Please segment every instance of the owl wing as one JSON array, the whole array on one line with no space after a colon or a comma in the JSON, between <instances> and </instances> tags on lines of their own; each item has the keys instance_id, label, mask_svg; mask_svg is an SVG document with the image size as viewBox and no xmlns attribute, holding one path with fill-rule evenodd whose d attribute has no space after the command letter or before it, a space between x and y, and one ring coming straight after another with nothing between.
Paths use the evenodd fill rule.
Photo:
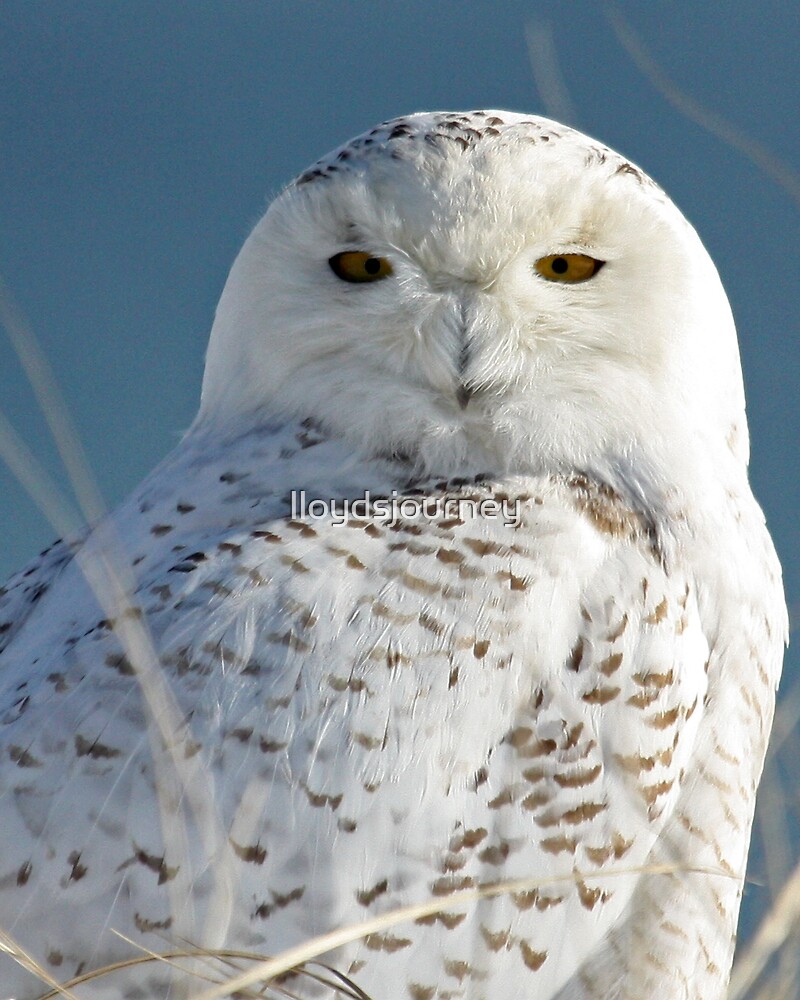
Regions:
<instances>
[{"instance_id":1,"label":"owl wing","mask_svg":"<svg viewBox=\"0 0 800 1000\"><path fill-rule=\"evenodd\" d=\"M25 623L37 604L57 578L63 568L72 559L74 545L61 540L54 543L42 552L36 560L10 578L0 589L0 654L5 649Z\"/></svg>"},{"instance_id":2,"label":"owl wing","mask_svg":"<svg viewBox=\"0 0 800 1000\"><path fill-rule=\"evenodd\" d=\"M4 765L14 849L5 856L0 902L24 941L33 935L60 969L96 964L127 951L108 929L112 927L158 950L165 935L269 953L411 902L440 901L441 910L370 936L328 958L370 992L379 996L386 982L415 998L515 992L522 981L544 996L593 997L583 981L618 946L617 977L630 947L620 929L629 927L653 861L686 870L698 853L679 840L674 851L657 850L696 784L714 729L708 665L718 644L703 607L703 588L685 560L668 563L648 523L586 482L526 481L517 522L447 515L404 517L391 524L358 515L337 522L263 516L257 484L242 502L220 507L235 514L228 528L209 530L206 516L166 552L151 554L137 595L181 721L166 745L151 738L154 709L109 624L85 612L81 629L71 609L50 627L73 639L52 670L55 645L45 634L26 651L43 681L26 706L27 724L5 733L15 766ZM176 494L148 486L131 510L139 510L144 538L176 507ZM506 880L527 880L504 894L466 907L456 896ZM502 497L500 485L483 482L471 495ZM222 487L240 500L242 478L227 476ZM746 822L732 826L731 842L746 841ZM76 582L59 583L67 607ZM452 483L438 486L440 494L459 494Z\"/></svg>"},{"instance_id":3,"label":"owl wing","mask_svg":"<svg viewBox=\"0 0 800 1000\"><path fill-rule=\"evenodd\" d=\"M480 983L511 991L524 976L546 997L565 985L626 916L652 852L676 807L703 721L709 651L693 577L684 565L667 569L657 543L644 521L586 485L544 482L523 500L523 517L516 527L458 518L403 520L388 527L358 516L336 525L285 520L238 540L238 549L198 564L179 599L184 615L166 629L163 646L188 675L210 678L193 707L195 721L215 719L217 789L251 905L231 915L232 938L258 934L272 951L401 905L439 899L443 910L415 924L375 935L330 959L370 991L388 978L420 996L443 989L466 995ZM461 891L516 878L529 885L469 910L447 899Z\"/></svg>"},{"instance_id":4,"label":"owl wing","mask_svg":"<svg viewBox=\"0 0 800 1000\"><path fill-rule=\"evenodd\" d=\"M760 509L748 492L729 493L720 506L720 526L685 540L683 551L693 567L693 590L677 623L680 630L693 619L699 623L708 646L706 657L687 662L683 667L704 678L704 689L693 713L696 729L689 754L683 755L666 779L678 789L637 881L625 913L558 996L560 1000L591 1000L613 996L724 997L731 963L756 794L765 756L788 629L780 567ZM646 794L666 792L667 784L654 770L650 755L639 753L623 763ZM674 736L677 751L686 736L686 723L677 718Z\"/></svg>"}]
</instances>

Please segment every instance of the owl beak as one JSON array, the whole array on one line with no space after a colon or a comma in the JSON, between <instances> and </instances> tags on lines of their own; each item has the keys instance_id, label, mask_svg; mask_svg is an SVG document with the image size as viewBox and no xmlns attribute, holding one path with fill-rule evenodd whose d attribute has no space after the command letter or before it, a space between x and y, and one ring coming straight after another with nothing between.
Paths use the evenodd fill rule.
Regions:
<instances>
[{"instance_id":1,"label":"owl beak","mask_svg":"<svg viewBox=\"0 0 800 1000\"><path fill-rule=\"evenodd\" d=\"M458 385L456 391L456 398L461 409L465 410L474 392L468 383L466 375L470 362L470 348L466 323L462 317L461 332L461 345L457 365Z\"/></svg>"}]
</instances>

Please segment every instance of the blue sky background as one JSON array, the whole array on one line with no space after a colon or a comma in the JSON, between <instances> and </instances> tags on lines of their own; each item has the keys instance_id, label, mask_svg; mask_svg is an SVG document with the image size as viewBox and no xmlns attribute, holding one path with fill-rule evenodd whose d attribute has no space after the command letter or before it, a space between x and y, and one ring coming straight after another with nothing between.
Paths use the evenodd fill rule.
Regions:
<instances>
[{"instance_id":1,"label":"blue sky background","mask_svg":"<svg viewBox=\"0 0 800 1000\"><path fill-rule=\"evenodd\" d=\"M0 273L33 325L54 367L108 504L115 505L177 440L194 415L213 310L235 252L268 202L292 176L325 151L384 118L414 110L492 107L552 114L557 92L538 93L526 43L525 26L549 27L572 106L569 122L618 149L653 174L695 225L720 269L738 321L753 443L752 478L784 563L790 605L800 607L800 548L797 543L798 453L798 226L800 207L760 169L672 107L625 54L598 0L574 0L565 4L486 0L430 2L214 2L3 0L0 17ZM800 66L796 57L795 2L742 3L619 2L619 9L674 84L796 169L800 169ZM53 538L52 531L8 472L0 472L0 577L19 567ZM0 409L55 474L59 467L30 390L8 343L0 338ZM749 921L765 892L750 888ZM797 654L791 653L784 687L791 690Z\"/></svg>"}]
</instances>

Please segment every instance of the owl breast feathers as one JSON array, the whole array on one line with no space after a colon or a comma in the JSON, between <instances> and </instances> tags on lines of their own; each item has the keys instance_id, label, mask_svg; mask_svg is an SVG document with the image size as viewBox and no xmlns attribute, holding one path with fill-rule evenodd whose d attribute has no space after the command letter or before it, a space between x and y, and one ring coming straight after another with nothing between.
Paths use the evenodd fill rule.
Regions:
<instances>
[{"instance_id":1,"label":"owl breast feathers","mask_svg":"<svg viewBox=\"0 0 800 1000\"><path fill-rule=\"evenodd\" d=\"M274 995L446 1000L523 996L540 1000L722 1000L727 985L750 829L787 628L779 566L747 478L748 440L735 331L720 280L698 237L657 185L617 153L555 122L501 112L417 114L382 124L318 161L281 194L251 234L229 274L212 330L199 414L181 443L115 513L76 541L58 543L0 590L0 923L8 951L0 959L0 996L32 1000L60 981L90 1000L197 995L287 948L347 926L375 921L273 985Z\"/></svg>"}]
</instances>

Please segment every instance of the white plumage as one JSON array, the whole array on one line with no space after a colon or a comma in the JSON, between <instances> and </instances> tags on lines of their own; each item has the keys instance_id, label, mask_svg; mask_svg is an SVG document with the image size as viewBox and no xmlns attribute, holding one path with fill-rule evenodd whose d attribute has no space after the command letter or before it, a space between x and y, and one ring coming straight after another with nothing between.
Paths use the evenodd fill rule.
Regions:
<instances>
[{"instance_id":1,"label":"white plumage","mask_svg":"<svg viewBox=\"0 0 800 1000\"><path fill-rule=\"evenodd\" d=\"M112 930L153 951L190 945L272 954L312 936L402 905L442 898L442 912L365 937L326 959L377 1000L493 997L712 1000L725 994L754 803L787 628L779 565L747 480L748 442L735 330L717 273L692 228L652 181L616 153L555 122L500 112L415 115L379 126L321 160L278 197L232 267L213 327L199 415L180 445L108 521L71 550L61 542L1 591L0 926L61 981L138 952ZM292 491L334 506L364 496L498 501L517 518L411 510L392 523L368 507L359 516L291 517ZM153 962L76 988L80 997L164 997L173 971ZM2 957L0 997L33 998L46 989L10 957ZM445 905L457 889L525 877L539 884L475 903ZM302 976L284 985L303 996L317 988Z\"/></svg>"}]
</instances>

